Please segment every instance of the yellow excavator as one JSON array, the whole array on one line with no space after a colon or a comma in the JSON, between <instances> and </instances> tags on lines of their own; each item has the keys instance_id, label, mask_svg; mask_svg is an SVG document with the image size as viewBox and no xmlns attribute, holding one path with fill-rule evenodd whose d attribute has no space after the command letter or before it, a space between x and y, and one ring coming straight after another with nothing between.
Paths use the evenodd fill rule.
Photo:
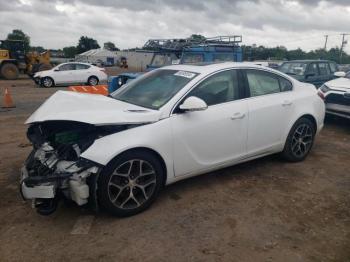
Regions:
<instances>
[{"instance_id":1,"label":"yellow excavator","mask_svg":"<svg viewBox=\"0 0 350 262\"><path fill-rule=\"evenodd\" d=\"M48 50L42 53L35 52L26 52L25 49L24 41L18 40L0 40L0 77L9 80L13 80L18 79L20 73L24 73L32 77L36 72L51 69L52 67L50 63L50 54Z\"/></svg>"}]
</instances>

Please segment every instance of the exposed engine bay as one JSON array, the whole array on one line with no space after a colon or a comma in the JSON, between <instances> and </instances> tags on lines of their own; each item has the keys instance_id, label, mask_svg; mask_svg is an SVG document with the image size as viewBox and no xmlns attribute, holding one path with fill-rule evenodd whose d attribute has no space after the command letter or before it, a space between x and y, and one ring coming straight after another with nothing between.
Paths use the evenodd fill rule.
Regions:
<instances>
[{"instance_id":1,"label":"exposed engine bay","mask_svg":"<svg viewBox=\"0 0 350 262\"><path fill-rule=\"evenodd\" d=\"M81 153L90 147L96 139L105 136L131 128L137 125L111 125L97 126L80 122L70 121L45 121L47 122L33 123L28 129L27 136L33 145L33 150L27 159L22 169L21 182L21 193L24 199L31 199L34 206L40 214L45 215L51 214L56 210L59 200L63 198L72 200L77 204L81 206L91 202L96 209L97 202L96 199L96 183L98 175L103 166L86 159L80 157Z\"/></svg>"}]
</instances>

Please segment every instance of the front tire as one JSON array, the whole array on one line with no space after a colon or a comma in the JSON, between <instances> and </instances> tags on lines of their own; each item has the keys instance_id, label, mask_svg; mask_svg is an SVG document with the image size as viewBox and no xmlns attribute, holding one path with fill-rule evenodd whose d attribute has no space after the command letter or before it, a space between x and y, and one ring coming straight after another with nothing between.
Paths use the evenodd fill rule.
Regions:
<instances>
[{"instance_id":1,"label":"front tire","mask_svg":"<svg viewBox=\"0 0 350 262\"><path fill-rule=\"evenodd\" d=\"M147 209L154 201L158 195L162 187L164 179L164 172L161 164L157 157L151 153L144 151L129 151L119 156L107 165L102 172L99 177L97 194L100 205L111 214L122 217L135 215Z\"/></svg>"},{"instance_id":2,"label":"front tire","mask_svg":"<svg viewBox=\"0 0 350 262\"><path fill-rule=\"evenodd\" d=\"M291 162L297 162L302 161L306 158L310 151L313 145L316 131L316 128L312 121L307 118L301 118L293 125L288 135L284 149L282 153L283 158Z\"/></svg>"},{"instance_id":3,"label":"front tire","mask_svg":"<svg viewBox=\"0 0 350 262\"><path fill-rule=\"evenodd\" d=\"M50 77L45 77L41 79L41 86L47 88L53 87L54 85L54 80Z\"/></svg>"}]
</instances>

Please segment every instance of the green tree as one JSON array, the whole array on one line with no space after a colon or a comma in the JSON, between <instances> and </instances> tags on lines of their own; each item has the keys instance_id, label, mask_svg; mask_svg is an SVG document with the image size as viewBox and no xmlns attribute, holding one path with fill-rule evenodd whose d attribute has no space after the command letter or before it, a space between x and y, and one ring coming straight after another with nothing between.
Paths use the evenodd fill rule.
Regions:
<instances>
[{"instance_id":1,"label":"green tree","mask_svg":"<svg viewBox=\"0 0 350 262\"><path fill-rule=\"evenodd\" d=\"M90 38L86 36L81 36L78 43L77 48L77 53L79 54L89 50L94 49L100 48L100 47L96 39Z\"/></svg>"},{"instance_id":2,"label":"green tree","mask_svg":"<svg viewBox=\"0 0 350 262\"><path fill-rule=\"evenodd\" d=\"M77 53L77 47L73 46L67 46L69 47L64 47L63 50L64 54L66 58L74 58Z\"/></svg>"},{"instance_id":3,"label":"green tree","mask_svg":"<svg viewBox=\"0 0 350 262\"><path fill-rule=\"evenodd\" d=\"M20 40L24 41L24 45L25 51L29 51L30 47L30 37L23 32L22 30L18 29L13 29L12 32L7 35L7 40Z\"/></svg>"},{"instance_id":4,"label":"green tree","mask_svg":"<svg viewBox=\"0 0 350 262\"><path fill-rule=\"evenodd\" d=\"M116 47L114 43L109 41L110 42L105 42L104 45L104 49L105 49L112 51L119 51L120 49Z\"/></svg>"},{"instance_id":5,"label":"green tree","mask_svg":"<svg viewBox=\"0 0 350 262\"><path fill-rule=\"evenodd\" d=\"M190 40L197 41L204 41L206 39L203 35L197 34L192 34L189 38Z\"/></svg>"}]
</instances>

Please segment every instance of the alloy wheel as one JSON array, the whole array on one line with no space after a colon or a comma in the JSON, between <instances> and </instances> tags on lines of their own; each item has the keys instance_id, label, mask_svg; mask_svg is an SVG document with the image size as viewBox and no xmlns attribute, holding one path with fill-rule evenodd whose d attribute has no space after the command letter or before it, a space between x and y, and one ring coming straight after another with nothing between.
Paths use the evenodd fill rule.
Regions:
<instances>
[{"instance_id":1,"label":"alloy wheel","mask_svg":"<svg viewBox=\"0 0 350 262\"><path fill-rule=\"evenodd\" d=\"M52 80L49 78L44 78L43 81L43 85L46 87L51 87L52 85Z\"/></svg>"},{"instance_id":2,"label":"alloy wheel","mask_svg":"<svg viewBox=\"0 0 350 262\"><path fill-rule=\"evenodd\" d=\"M154 192L156 185L157 180L156 173L154 169L151 164L146 161L138 159L134 159L125 162L118 166L113 173L110 178L108 184L108 195L111 202L117 207L121 209L134 209L140 207L144 203L151 197Z\"/></svg>"},{"instance_id":3,"label":"alloy wheel","mask_svg":"<svg viewBox=\"0 0 350 262\"><path fill-rule=\"evenodd\" d=\"M92 77L89 81L89 84L93 86L97 85L98 82L97 79L93 77L93 79Z\"/></svg>"},{"instance_id":4,"label":"alloy wheel","mask_svg":"<svg viewBox=\"0 0 350 262\"><path fill-rule=\"evenodd\" d=\"M292 138L292 143L291 148L294 155L298 157L302 157L307 154L311 147L313 139L313 134L312 130L310 126L306 124L302 124L296 128Z\"/></svg>"}]
</instances>

